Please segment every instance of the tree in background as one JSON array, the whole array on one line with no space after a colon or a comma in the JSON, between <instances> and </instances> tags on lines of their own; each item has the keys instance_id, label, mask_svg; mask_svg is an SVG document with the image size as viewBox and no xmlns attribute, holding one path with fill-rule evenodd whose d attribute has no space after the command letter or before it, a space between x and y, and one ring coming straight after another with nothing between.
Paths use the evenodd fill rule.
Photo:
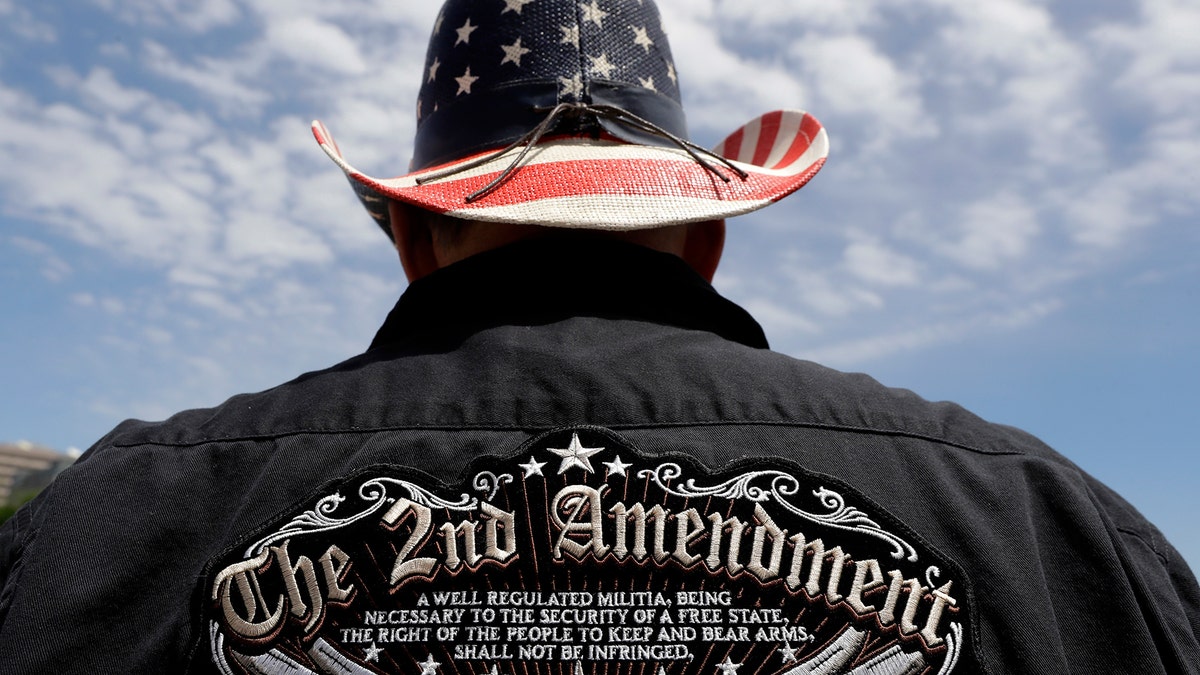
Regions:
<instances>
[{"instance_id":1,"label":"tree in background","mask_svg":"<svg viewBox=\"0 0 1200 675\"><path fill-rule=\"evenodd\" d=\"M39 494L40 490L25 490L14 494L2 505L0 505L0 524L2 524L15 514L18 509L26 503L30 501Z\"/></svg>"}]
</instances>

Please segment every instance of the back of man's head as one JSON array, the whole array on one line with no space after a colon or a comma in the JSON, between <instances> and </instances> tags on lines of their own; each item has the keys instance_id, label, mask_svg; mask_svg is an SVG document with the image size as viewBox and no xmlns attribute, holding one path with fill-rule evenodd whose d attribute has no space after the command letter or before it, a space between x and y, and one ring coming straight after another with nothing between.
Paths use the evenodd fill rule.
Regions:
<instances>
[{"instance_id":1,"label":"back of man's head","mask_svg":"<svg viewBox=\"0 0 1200 675\"><path fill-rule=\"evenodd\" d=\"M347 163L323 124L314 123L314 134L327 153L343 170L377 224L394 240L410 280L479 252L525 239L548 237L587 242L598 235L620 239L681 256L703 275L711 279L724 241L724 219L764 207L802 187L822 167L828 146L822 125L802 110L774 111L750 121L711 151L689 142L675 64L655 1L582 3L577 0L447 1L440 11L430 39L417 106L417 128L410 174L388 179L370 178Z\"/></svg>"}]
</instances>

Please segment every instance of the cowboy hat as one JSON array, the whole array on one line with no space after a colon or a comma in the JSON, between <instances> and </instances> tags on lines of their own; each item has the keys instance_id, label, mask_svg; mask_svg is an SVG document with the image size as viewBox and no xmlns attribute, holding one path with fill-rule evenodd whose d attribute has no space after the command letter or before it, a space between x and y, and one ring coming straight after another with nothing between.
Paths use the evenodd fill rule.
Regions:
<instances>
[{"instance_id":1,"label":"cowboy hat","mask_svg":"<svg viewBox=\"0 0 1200 675\"><path fill-rule=\"evenodd\" d=\"M828 153L827 133L815 118L802 110L780 110L763 115L738 128L710 152L688 141L673 59L653 1L595 0L447 0L439 15L431 37L418 106L418 126L410 174L375 179L347 163L332 136L319 120L311 129L322 149L344 171L364 205L384 231L390 233L385 199L464 219L607 230L631 230L730 217L760 209L799 189L819 171Z\"/></svg>"}]
</instances>

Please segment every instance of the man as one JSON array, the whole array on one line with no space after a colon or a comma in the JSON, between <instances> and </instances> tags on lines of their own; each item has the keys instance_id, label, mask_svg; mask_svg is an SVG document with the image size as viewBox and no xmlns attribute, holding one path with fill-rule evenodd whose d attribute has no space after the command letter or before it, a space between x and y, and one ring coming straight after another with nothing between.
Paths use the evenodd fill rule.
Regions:
<instances>
[{"instance_id":1,"label":"man","mask_svg":"<svg viewBox=\"0 0 1200 675\"><path fill-rule=\"evenodd\" d=\"M1200 593L1189 569L1158 531L1120 498L1027 434L983 422L961 409L772 353L755 321L708 285L720 257L726 217L763 207L799 188L821 167L828 146L819 124L804 112L771 113L738 130L712 154L686 143L672 59L652 1L449 0L437 21L424 73L413 174L377 180L352 169L320 123L313 130L395 244L411 284L365 354L331 369L158 424L126 422L99 443L0 534L0 660L6 672L385 673L705 673L1200 673Z\"/></svg>"}]
</instances>

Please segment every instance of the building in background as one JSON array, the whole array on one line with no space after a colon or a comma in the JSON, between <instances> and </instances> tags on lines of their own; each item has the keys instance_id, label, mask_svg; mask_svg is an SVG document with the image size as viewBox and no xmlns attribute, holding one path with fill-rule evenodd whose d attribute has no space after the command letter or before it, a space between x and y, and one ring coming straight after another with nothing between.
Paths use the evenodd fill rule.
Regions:
<instances>
[{"instance_id":1,"label":"building in background","mask_svg":"<svg viewBox=\"0 0 1200 675\"><path fill-rule=\"evenodd\" d=\"M6 505L15 500L20 500L43 489L63 470L72 464L80 453L76 450L65 453L34 445L26 440L13 443L0 442L0 506Z\"/></svg>"}]
</instances>

